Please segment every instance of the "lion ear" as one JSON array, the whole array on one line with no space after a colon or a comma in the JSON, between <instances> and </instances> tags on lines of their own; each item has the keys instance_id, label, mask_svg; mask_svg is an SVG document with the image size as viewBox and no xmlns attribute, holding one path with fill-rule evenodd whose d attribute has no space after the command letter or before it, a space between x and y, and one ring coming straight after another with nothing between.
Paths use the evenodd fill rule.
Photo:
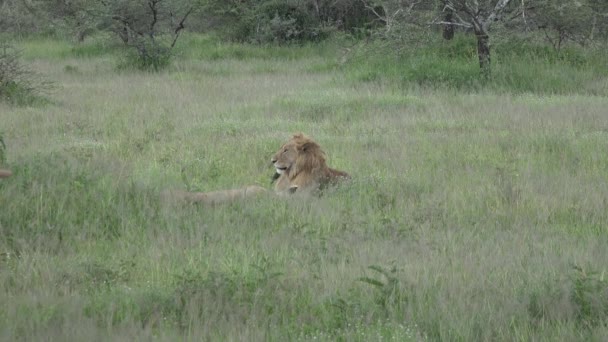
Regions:
<instances>
[{"instance_id":1,"label":"lion ear","mask_svg":"<svg viewBox=\"0 0 608 342\"><path fill-rule=\"evenodd\" d=\"M306 139L300 146L300 150L303 151L307 151L311 150L320 149L320 147L315 141L308 139Z\"/></svg>"},{"instance_id":2,"label":"lion ear","mask_svg":"<svg viewBox=\"0 0 608 342\"><path fill-rule=\"evenodd\" d=\"M309 141L307 142L306 142L300 146L300 150L303 152L305 152L312 148L315 144L313 142Z\"/></svg>"}]
</instances>

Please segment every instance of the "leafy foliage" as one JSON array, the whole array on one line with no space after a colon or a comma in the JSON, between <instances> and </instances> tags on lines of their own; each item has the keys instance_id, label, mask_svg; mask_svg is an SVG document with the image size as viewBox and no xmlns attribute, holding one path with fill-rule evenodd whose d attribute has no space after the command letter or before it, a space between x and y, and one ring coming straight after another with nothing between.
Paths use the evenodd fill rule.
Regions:
<instances>
[{"instance_id":1,"label":"leafy foliage","mask_svg":"<svg viewBox=\"0 0 608 342\"><path fill-rule=\"evenodd\" d=\"M233 1L213 0L208 2L208 9L216 17L221 19L221 24L217 25L219 30L229 39L244 42L287 44L324 40L335 30L353 31L357 28L365 25L371 18L363 3L343 0L339 1L326 1L260 0L245 2Z\"/></svg>"}]
</instances>

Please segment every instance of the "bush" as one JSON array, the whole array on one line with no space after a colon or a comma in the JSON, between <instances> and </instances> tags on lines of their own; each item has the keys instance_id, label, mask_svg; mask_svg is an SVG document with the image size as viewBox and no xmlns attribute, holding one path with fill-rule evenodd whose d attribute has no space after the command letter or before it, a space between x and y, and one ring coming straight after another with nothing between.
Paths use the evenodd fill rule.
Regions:
<instances>
[{"instance_id":1,"label":"bush","mask_svg":"<svg viewBox=\"0 0 608 342\"><path fill-rule=\"evenodd\" d=\"M125 69L132 68L147 71L159 71L169 66L174 55L171 48L155 41L142 39L139 43L131 45L135 48L127 51L118 66L119 69Z\"/></svg>"},{"instance_id":2,"label":"bush","mask_svg":"<svg viewBox=\"0 0 608 342\"><path fill-rule=\"evenodd\" d=\"M30 104L38 99L50 87L50 83L39 78L37 74L29 69L20 62L21 52L8 43L0 43L0 99L15 104Z\"/></svg>"}]
</instances>

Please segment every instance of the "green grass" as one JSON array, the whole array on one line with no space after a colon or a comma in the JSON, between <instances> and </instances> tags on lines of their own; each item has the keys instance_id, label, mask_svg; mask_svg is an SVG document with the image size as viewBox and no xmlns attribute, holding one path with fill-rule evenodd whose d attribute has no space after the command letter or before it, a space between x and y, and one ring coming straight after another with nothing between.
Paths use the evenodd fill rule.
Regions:
<instances>
[{"instance_id":1,"label":"green grass","mask_svg":"<svg viewBox=\"0 0 608 342\"><path fill-rule=\"evenodd\" d=\"M42 59L51 60L63 60L69 58L89 58L100 57L115 54L119 54L121 46L113 36L102 34L92 37L81 43L72 43L65 39L49 37L39 37L35 36L19 41L19 45L22 49L24 60L30 60Z\"/></svg>"},{"instance_id":2,"label":"green grass","mask_svg":"<svg viewBox=\"0 0 608 342\"><path fill-rule=\"evenodd\" d=\"M114 53L85 57L45 51L28 41L28 62L58 85L48 104L18 107L0 102L0 131L7 146L5 167L11 167L14 177L0 181L0 339L5 340L345 340L454 341L501 340L606 340L608 336L608 248L608 135L607 96L583 92L550 95L492 90L459 92L452 88L407 86L386 82L353 80L350 67L319 70L317 66L337 63L322 52L295 58L236 57L204 58L193 51L159 74L116 69ZM257 183L270 189L270 156L293 132L302 131L315 138L327 152L330 165L353 174L353 181L318 198L268 198L213 207L177 204L161 200L160 192L167 189L217 190Z\"/></svg>"}]
</instances>

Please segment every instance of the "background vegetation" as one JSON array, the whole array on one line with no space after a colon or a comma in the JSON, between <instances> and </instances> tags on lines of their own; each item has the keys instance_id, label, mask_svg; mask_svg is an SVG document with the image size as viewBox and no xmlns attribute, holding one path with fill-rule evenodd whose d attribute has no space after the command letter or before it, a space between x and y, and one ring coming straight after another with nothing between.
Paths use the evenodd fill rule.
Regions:
<instances>
[{"instance_id":1,"label":"background vegetation","mask_svg":"<svg viewBox=\"0 0 608 342\"><path fill-rule=\"evenodd\" d=\"M273 1L246 2L164 3L154 35L136 33L149 26L147 12L136 6L114 19L121 2L56 2L50 12L43 1L2 1L3 42L11 46L13 64L54 84L53 92L33 92L23 101L0 100L0 163L12 169L13 176L0 182L0 340L178 340L420 340L443 341L510 340L608 340L608 233L608 115L608 68L605 55L605 22L600 2L579 2L587 7L568 8L569 19L586 18L558 44L554 44L555 24L540 24L538 7L558 4L527 1L527 7L509 5L491 28L491 78L480 73L478 38L457 24L452 37L443 24L448 13L467 19L455 0L420 7L407 2ZM311 135L325 148L332 166L350 172L354 180L318 198L263 199L214 207L184 205L160 199L163 189L214 190L253 184L268 186L273 171L268 161L279 145L297 130ZM164 48L169 62L141 67L141 46Z\"/></svg>"}]
</instances>

